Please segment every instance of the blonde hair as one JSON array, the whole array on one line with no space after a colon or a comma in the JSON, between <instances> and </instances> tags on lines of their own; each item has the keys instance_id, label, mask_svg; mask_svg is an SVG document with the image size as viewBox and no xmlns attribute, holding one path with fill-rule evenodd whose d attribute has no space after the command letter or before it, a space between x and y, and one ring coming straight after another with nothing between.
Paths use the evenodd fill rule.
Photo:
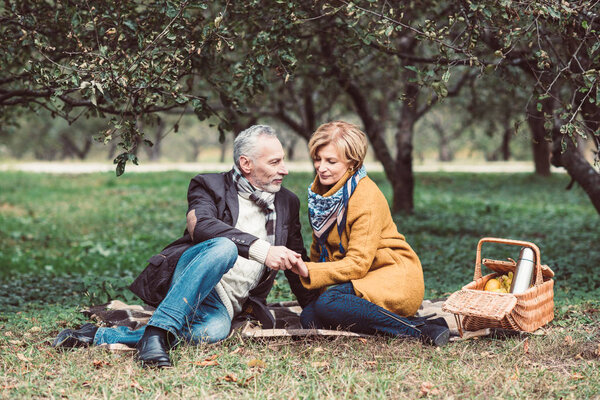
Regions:
<instances>
[{"instance_id":1,"label":"blonde hair","mask_svg":"<svg viewBox=\"0 0 600 400\"><path fill-rule=\"evenodd\" d=\"M342 157L353 165L353 169L357 169L361 167L365 158L368 145L367 137L356 125L342 121L334 121L320 125L310 139L308 145L311 158L315 160L318 152L321 147L332 143L339 152Z\"/></svg>"}]
</instances>

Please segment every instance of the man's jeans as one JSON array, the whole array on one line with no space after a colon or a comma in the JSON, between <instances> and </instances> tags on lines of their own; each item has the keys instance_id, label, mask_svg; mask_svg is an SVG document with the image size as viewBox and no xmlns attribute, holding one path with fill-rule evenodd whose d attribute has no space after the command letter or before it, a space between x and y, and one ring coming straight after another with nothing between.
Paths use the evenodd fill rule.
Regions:
<instances>
[{"instance_id":1,"label":"man's jeans","mask_svg":"<svg viewBox=\"0 0 600 400\"><path fill-rule=\"evenodd\" d=\"M304 328L331 329L340 328L355 332L369 334L382 334L392 336L403 336L420 337L420 332L409 319L394 314L375 304L356 296L352 283L348 282L331 287L320 295L318 299L304 308L301 315L301 323Z\"/></svg>"},{"instance_id":2,"label":"man's jeans","mask_svg":"<svg viewBox=\"0 0 600 400\"><path fill-rule=\"evenodd\" d=\"M214 288L224 274L232 268L238 257L237 247L231 240L223 238L215 238L197 244L185 251L179 260L174 273L169 291L149 320L148 325L164 329L174 334L178 339L194 344L201 342L213 343L226 338L231 330L231 320L226 308ZM134 347L141 338L147 326L134 330L127 327L105 328L99 328L94 339L94 344L98 345L103 344L121 343Z\"/></svg>"}]
</instances>

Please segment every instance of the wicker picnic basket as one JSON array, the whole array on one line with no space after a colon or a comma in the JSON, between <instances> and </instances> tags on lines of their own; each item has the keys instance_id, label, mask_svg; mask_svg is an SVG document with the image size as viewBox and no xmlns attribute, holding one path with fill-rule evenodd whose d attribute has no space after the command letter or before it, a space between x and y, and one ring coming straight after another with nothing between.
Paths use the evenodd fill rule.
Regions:
<instances>
[{"instance_id":1,"label":"wicker picnic basket","mask_svg":"<svg viewBox=\"0 0 600 400\"><path fill-rule=\"evenodd\" d=\"M462 330L473 331L485 328L499 328L518 331L533 332L553 319L554 315L553 272L547 265L541 265L539 248L531 242L489 237L480 239L477 248L475 269L473 281L466 285L460 290L452 294L443 305L443 310L455 314L461 337ZM489 259L481 259L481 249L484 242L488 242L529 247L535 252L535 283L524 292L519 294L491 292L483 290L488 280L511 271L515 272L516 264L515 260L505 261ZM482 277L481 264L495 272Z\"/></svg>"}]
</instances>

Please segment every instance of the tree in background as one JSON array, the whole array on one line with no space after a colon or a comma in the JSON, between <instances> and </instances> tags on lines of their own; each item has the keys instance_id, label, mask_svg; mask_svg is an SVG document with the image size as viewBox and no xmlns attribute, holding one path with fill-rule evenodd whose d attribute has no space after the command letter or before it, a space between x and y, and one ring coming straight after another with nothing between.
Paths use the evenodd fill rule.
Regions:
<instances>
[{"instance_id":1,"label":"tree in background","mask_svg":"<svg viewBox=\"0 0 600 400\"><path fill-rule=\"evenodd\" d=\"M121 3L53 1L43 2L6 0L1 7L0 33L5 39L0 45L0 102L3 126L14 121L14 109L35 110L41 107L70 121L86 114L111 117L112 126L101 135L106 142L116 138L124 151L116 157L117 175L123 172L127 160L136 162L135 150L144 140L139 121L161 111L180 112L191 110L202 120L214 115L221 138L258 118L254 110L258 92L295 114L301 132L309 132L319 113L324 116L336 109L326 102L333 98L342 110L351 110L358 116L374 150L394 188L393 211L412 212L414 181L412 163L414 128L417 121L443 99L457 94L476 74L486 85L485 72L518 70L525 76L531 99L526 109L537 112L528 125L545 128L546 135L533 141L544 145L546 137L552 141L553 164L562 166L586 192L600 213L600 176L576 147L576 136L598 136L599 66L598 4L590 1L560 2L537 1L515 2L509 0L472 2L426 1L395 4L385 1L284 1L210 2L171 0ZM329 91L313 96L305 95L322 87ZM393 131L394 143L385 141L389 131ZM277 113L279 109L270 107L269 113Z\"/></svg>"}]
</instances>

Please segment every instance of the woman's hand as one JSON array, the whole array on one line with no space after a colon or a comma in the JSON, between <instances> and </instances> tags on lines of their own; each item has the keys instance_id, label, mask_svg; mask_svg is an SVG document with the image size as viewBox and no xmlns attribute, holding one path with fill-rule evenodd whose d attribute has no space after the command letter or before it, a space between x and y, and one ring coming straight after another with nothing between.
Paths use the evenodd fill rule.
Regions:
<instances>
[{"instance_id":1,"label":"woman's hand","mask_svg":"<svg viewBox=\"0 0 600 400\"><path fill-rule=\"evenodd\" d=\"M304 262L301 257L301 255L292 250L291 250L284 246L271 246L268 253L264 264L269 268L275 270L289 270L301 276L306 277L308 276L308 270Z\"/></svg>"}]
</instances>

